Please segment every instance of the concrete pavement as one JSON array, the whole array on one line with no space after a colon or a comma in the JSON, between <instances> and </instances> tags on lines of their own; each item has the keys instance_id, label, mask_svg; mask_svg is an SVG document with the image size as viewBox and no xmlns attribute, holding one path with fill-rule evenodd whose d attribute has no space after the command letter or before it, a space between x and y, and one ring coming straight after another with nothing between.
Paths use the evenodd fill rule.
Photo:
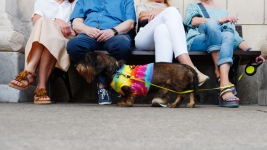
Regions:
<instances>
[{"instance_id":1,"label":"concrete pavement","mask_svg":"<svg viewBox=\"0 0 267 150\"><path fill-rule=\"evenodd\" d=\"M35 105L31 103L0 103L0 150L71 150L75 149L96 150L160 150L166 149L167 150L177 149L182 150L197 150L201 149L206 150L223 150L227 149L244 150L267 150L267 107L255 105L240 106L240 108L235 109L221 108L215 105L198 105L193 109L184 108L184 105L174 109L166 108L153 108L145 104L137 104L130 108L121 108L114 105L105 106L101 106L97 104L80 103L72 104L61 103L49 105Z\"/></svg>"}]
</instances>

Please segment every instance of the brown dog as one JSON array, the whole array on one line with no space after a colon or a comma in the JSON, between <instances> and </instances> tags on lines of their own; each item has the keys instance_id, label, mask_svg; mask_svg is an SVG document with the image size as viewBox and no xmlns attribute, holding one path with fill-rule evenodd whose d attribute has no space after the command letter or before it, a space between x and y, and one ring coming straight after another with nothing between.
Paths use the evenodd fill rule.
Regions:
<instances>
[{"instance_id":1,"label":"brown dog","mask_svg":"<svg viewBox=\"0 0 267 150\"><path fill-rule=\"evenodd\" d=\"M194 69L187 65L182 64L166 63L154 63L153 75L150 88L149 93L156 92L153 99L162 99L166 103L169 101L168 90L169 89L179 92L189 90L193 90L195 91L190 93L190 102L185 106L188 108L193 108L195 105L195 99L199 99L198 90L198 81L197 74ZM95 76L100 74L104 74L108 76L112 79L114 75L117 76L121 76L117 72L119 68L124 65L124 61L117 61L113 58L101 52L86 53L84 60L80 61L76 68L80 75L88 82L92 82ZM122 93L121 100L117 104L117 106L125 107L129 107L133 105L135 96L132 90L129 86L123 86L119 89ZM177 94L177 97L174 103L170 104L169 107L172 108L177 107L177 105L181 100L182 98L180 94ZM166 89L159 88L152 85L160 86L166 88Z\"/></svg>"}]
</instances>

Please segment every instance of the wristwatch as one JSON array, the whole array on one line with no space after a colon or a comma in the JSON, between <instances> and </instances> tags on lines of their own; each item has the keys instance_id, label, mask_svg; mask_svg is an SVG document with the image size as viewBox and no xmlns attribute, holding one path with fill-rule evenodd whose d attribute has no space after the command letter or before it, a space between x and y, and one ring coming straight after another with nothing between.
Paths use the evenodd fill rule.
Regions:
<instances>
[{"instance_id":1,"label":"wristwatch","mask_svg":"<svg viewBox=\"0 0 267 150\"><path fill-rule=\"evenodd\" d=\"M115 36L116 34L117 36L118 32L115 28L111 28L111 29L114 33Z\"/></svg>"}]
</instances>

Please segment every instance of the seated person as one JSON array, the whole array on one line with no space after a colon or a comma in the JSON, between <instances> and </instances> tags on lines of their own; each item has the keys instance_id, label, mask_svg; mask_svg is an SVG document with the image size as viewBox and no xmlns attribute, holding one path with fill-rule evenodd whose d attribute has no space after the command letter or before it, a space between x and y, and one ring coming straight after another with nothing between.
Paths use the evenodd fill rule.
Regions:
<instances>
[{"instance_id":1,"label":"seated person","mask_svg":"<svg viewBox=\"0 0 267 150\"><path fill-rule=\"evenodd\" d=\"M82 60L87 52L92 52L96 50L107 50L108 53L117 60L122 60L126 61L130 55L132 51L131 39L129 33L133 29L136 18L133 0L115 0L105 1L104 6L101 1L93 0L78 0L71 17L73 28L78 35L74 38L69 41L67 45L67 50L70 56L75 63L77 63ZM99 76L99 82L97 85L98 88L99 104L111 104L110 92L108 82L106 76Z\"/></svg>"},{"instance_id":2,"label":"seated person","mask_svg":"<svg viewBox=\"0 0 267 150\"><path fill-rule=\"evenodd\" d=\"M186 38L181 15L177 9L173 7L170 7L170 3L169 0L148 0L148 2L139 4L136 7L137 14L138 18L138 23L143 21L148 20L148 24L143 27L137 34L135 38L135 45L137 49L141 51L144 50L155 50L155 62L172 62L173 58L173 52L174 56L180 63L188 65L195 69L198 74L199 86L203 84L209 77L201 73L193 64L188 54L186 42ZM157 103L161 106L166 107L168 103L154 99L151 104L157 104Z\"/></svg>"},{"instance_id":3,"label":"seated person","mask_svg":"<svg viewBox=\"0 0 267 150\"><path fill-rule=\"evenodd\" d=\"M237 23L237 18L229 14L227 10L219 8L216 6L213 0L200 0L201 4L205 7L206 11L210 18L205 18L203 13L199 5L195 3L189 3L186 9L183 23L187 26L188 31L187 36L187 45L189 50L194 51L206 51L211 54L214 62L215 74L221 89L220 92L219 106L224 107L239 107L239 99L240 98L236 97L237 93L235 87L230 83L228 75L230 67L233 63L233 50L238 48L244 51L249 51L251 49L238 34L235 29L235 23ZM261 56L258 56L255 61L259 63L265 59Z\"/></svg>"},{"instance_id":4,"label":"seated person","mask_svg":"<svg viewBox=\"0 0 267 150\"><path fill-rule=\"evenodd\" d=\"M15 79L10 82L9 86L19 90L25 90L29 88L33 85L35 74L36 69L38 69L38 80L37 87L35 91L34 102L36 104L50 104L51 102L50 98L47 96L46 85L48 79L52 71L55 66L59 68L64 71L68 70L70 63L70 59L67 53L66 49L66 45L69 39L75 36L75 34L72 30L70 26L70 15L73 9L76 2L75 0L37 0L34 5L34 14L32 18L32 21L34 25L30 36L25 49L25 70L18 74Z\"/></svg>"}]
</instances>

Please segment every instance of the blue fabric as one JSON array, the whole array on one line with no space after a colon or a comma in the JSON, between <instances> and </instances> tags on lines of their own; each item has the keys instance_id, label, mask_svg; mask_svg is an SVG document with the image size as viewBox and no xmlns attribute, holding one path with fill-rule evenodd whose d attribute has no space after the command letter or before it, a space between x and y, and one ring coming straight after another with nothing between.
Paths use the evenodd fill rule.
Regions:
<instances>
[{"instance_id":1,"label":"blue fabric","mask_svg":"<svg viewBox=\"0 0 267 150\"><path fill-rule=\"evenodd\" d=\"M195 27L191 25L191 21L193 17L198 16L198 17L202 17L204 16L201 10L197 4L190 2L186 8L186 9L183 22L187 27L188 32L186 36L187 40L188 51L189 50L191 50L191 45L196 37L197 36L201 34L199 31L198 27ZM209 15L211 19L215 19L222 18L230 14L229 13L227 10L223 9L216 9L206 8L207 12ZM234 44L233 49L237 49L238 46L243 40L235 29L235 25L230 23L225 23L221 26L223 27L230 28L234 31Z\"/></svg>"},{"instance_id":2,"label":"blue fabric","mask_svg":"<svg viewBox=\"0 0 267 150\"><path fill-rule=\"evenodd\" d=\"M114 57L117 60L122 60L127 61L128 57L130 56L132 51L131 40L125 35L118 35L114 36L105 42L103 43L98 43L95 39L90 37L83 33L82 33L80 34L79 34L68 42L67 45L67 51L74 63L77 63L84 58L85 54L88 52L92 52L96 50L102 50L104 49L108 51L110 56ZM109 83L106 77L102 76L99 76L99 81L108 87Z\"/></svg>"},{"instance_id":3,"label":"blue fabric","mask_svg":"<svg viewBox=\"0 0 267 150\"><path fill-rule=\"evenodd\" d=\"M90 37L83 33L82 33L80 34L79 34L68 42L67 45L67 51L70 56L75 63L78 63L81 59L85 58L84 57L87 52L92 52L96 50L106 50L108 51L110 56L114 57L117 60L122 60L122 59L126 61L131 54L132 50L131 41L126 35L117 35L112 37L108 40L105 42L101 43L97 42L94 38Z\"/></svg>"},{"instance_id":4,"label":"blue fabric","mask_svg":"<svg viewBox=\"0 0 267 150\"><path fill-rule=\"evenodd\" d=\"M203 3L198 3L198 5L200 8L205 18L210 18L210 17L205 8L202 4Z\"/></svg>"},{"instance_id":5,"label":"blue fabric","mask_svg":"<svg viewBox=\"0 0 267 150\"><path fill-rule=\"evenodd\" d=\"M195 37L193 42L191 46L191 51L206 51L210 53L210 52L218 50L220 51L219 55L219 59L217 65L218 66L219 66L225 63L230 63L232 66L233 62L232 58L233 56L234 36L234 32L231 28L223 27L217 21L213 19L209 19L205 24L200 24L199 26L199 30L200 34Z\"/></svg>"},{"instance_id":6,"label":"blue fabric","mask_svg":"<svg viewBox=\"0 0 267 150\"><path fill-rule=\"evenodd\" d=\"M136 23L136 16L134 6L134 1L132 0L78 0L70 18L71 21L76 18L82 18L86 21L83 22L88 26L98 28L99 25L101 30L108 29L114 27L127 20L132 20Z\"/></svg>"}]
</instances>

